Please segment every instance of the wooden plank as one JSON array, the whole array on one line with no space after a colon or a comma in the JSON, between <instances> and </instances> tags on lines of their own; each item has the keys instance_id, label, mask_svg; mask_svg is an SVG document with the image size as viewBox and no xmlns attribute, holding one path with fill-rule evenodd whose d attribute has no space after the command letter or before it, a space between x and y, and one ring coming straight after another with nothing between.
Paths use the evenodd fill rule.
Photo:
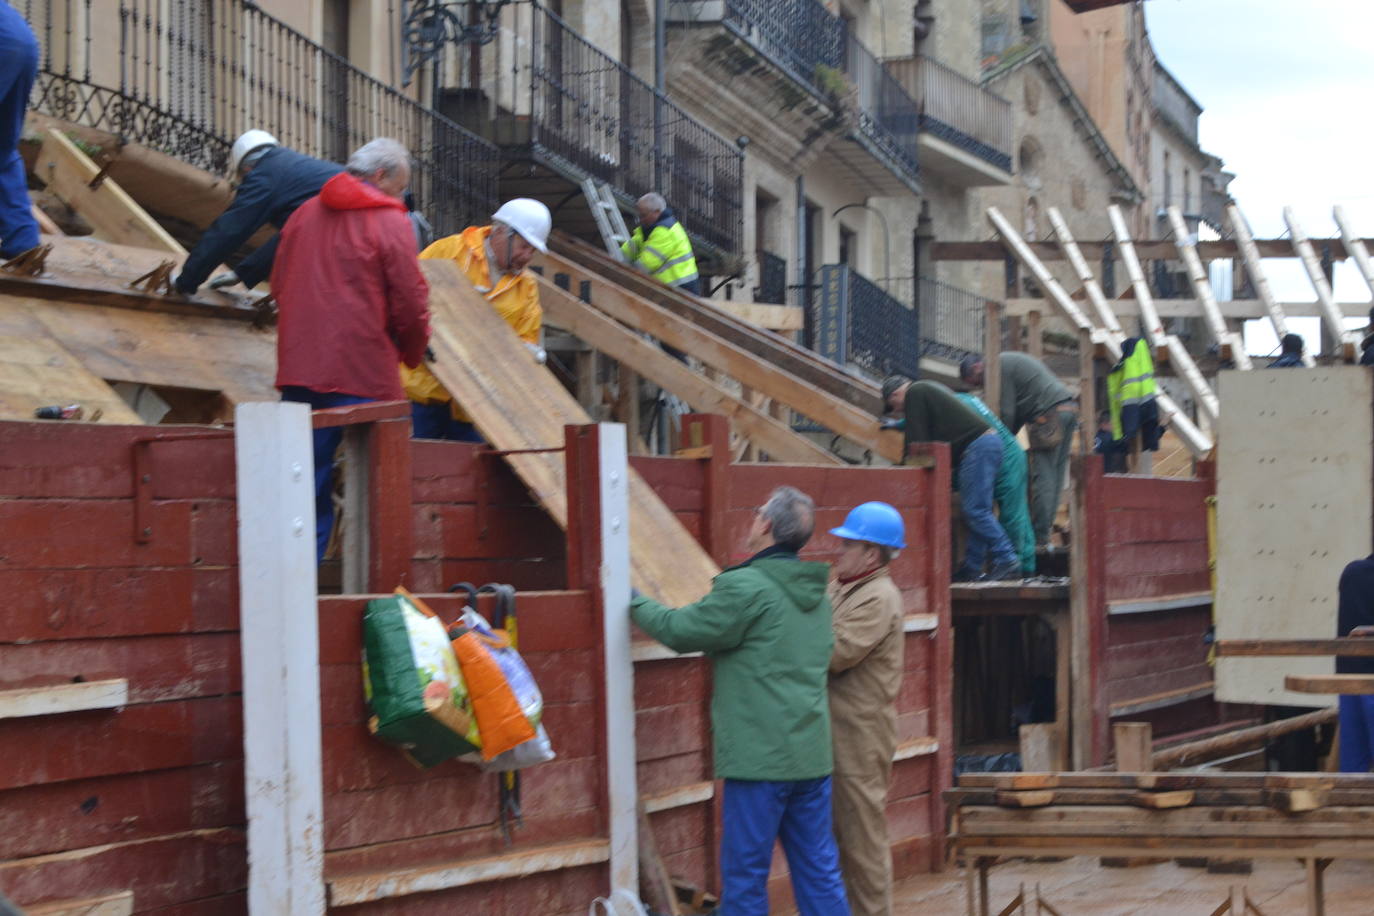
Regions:
<instances>
[{"instance_id":1,"label":"wooden plank","mask_svg":"<svg viewBox=\"0 0 1374 916\"><path fill-rule=\"evenodd\" d=\"M775 460L811 464L842 464L841 459L718 385L714 384L665 352L551 283L540 278L542 304L547 322L571 332L590 346L629 367L688 403L695 411L725 415L742 435L766 450Z\"/></svg>"},{"instance_id":2,"label":"wooden plank","mask_svg":"<svg viewBox=\"0 0 1374 916\"><path fill-rule=\"evenodd\" d=\"M1060 247L1071 265L1098 317L1098 324L1112 333L1123 333L1121 325L1106 298L1091 268L1085 260L1079 247L1057 207L1050 206L1047 213Z\"/></svg>"},{"instance_id":3,"label":"wooden plank","mask_svg":"<svg viewBox=\"0 0 1374 916\"><path fill-rule=\"evenodd\" d=\"M1040 790L1000 790L996 792L996 800L998 805L1005 807L1023 808L1032 807L1043 807L1051 804L1055 798L1055 789L1042 789Z\"/></svg>"},{"instance_id":4,"label":"wooden plank","mask_svg":"<svg viewBox=\"0 0 1374 916\"><path fill-rule=\"evenodd\" d=\"M103 680L41 687L23 688L0 691L0 719L53 715L87 710L114 709L124 706L128 701L128 681L122 677Z\"/></svg>"},{"instance_id":5,"label":"wooden plank","mask_svg":"<svg viewBox=\"0 0 1374 916\"><path fill-rule=\"evenodd\" d=\"M771 331L787 332L800 331L804 326L804 312L800 307L761 303L748 303L713 300L704 300L712 307L727 313L740 320Z\"/></svg>"},{"instance_id":6,"label":"wooden plank","mask_svg":"<svg viewBox=\"0 0 1374 916\"><path fill-rule=\"evenodd\" d=\"M1029 771L1047 771L1059 768L1062 764L1062 739L1063 731L1057 723L1039 723L1020 726L1019 735L1021 762L1022 767Z\"/></svg>"},{"instance_id":7,"label":"wooden plank","mask_svg":"<svg viewBox=\"0 0 1374 916\"><path fill-rule=\"evenodd\" d=\"M1234 657L1309 656L1374 657L1374 640L1366 637L1344 637L1331 639L1267 639L1221 640L1214 643L1217 656Z\"/></svg>"},{"instance_id":8,"label":"wooden plank","mask_svg":"<svg viewBox=\"0 0 1374 916\"><path fill-rule=\"evenodd\" d=\"M1286 314L1274 296L1265 269L1245 218L1236 204L1230 204L1226 211L1228 221L1241 254L1245 270L1269 318L1277 339L1281 341L1289 331ZM1303 350L1302 359L1305 366L1312 367L1316 363L1309 346Z\"/></svg>"},{"instance_id":9,"label":"wooden plank","mask_svg":"<svg viewBox=\"0 0 1374 916\"><path fill-rule=\"evenodd\" d=\"M1126 722L1112 724L1116 761L1116 770L1123 772L1144 772L1152 770L1152 726L1148 723L1139 723Z\"/></svg>"},{"instance_id":10,"label":"wooden plank","mask_svg":"<svg viewBox=\"0 0 1374 916\"><path fill-rule=\"evenodd\" d=\"M1223 356L1228 356L1238 369L1248 370L1253 367L1241 338L1228 329L1219 309L1211 286L1181 212L1177 206L1171 205L1166 209L1173 233L1178 256L1183 262L1195 296L1202 306L1202 315L1214 341L1222 351Z\"/></svg>"},{"instance_id":11,"label":"wooden plank","mask_svg":"<svg viewBox=\"0 0 1374 916\"><path fill-rule=\"evenodd\" d=\"M1223 300L1216 303L1224 319L1231 320L1267 319L1267 314L1260 299L1242 299ZM1155 300L1153 304L1159 318L1196 318L1201 305L1197 299L1189 295L1184 298ZM1007 317L1027 316L1034 311L1044 311L1049 307L1046 299L1038 297L1014 297L1003 302ZM1296 317L1321 317L1321 305L1314 300L1306 302L1287 301L1278 303L1289 319ZM1136 298L1118 298L1113 301L1113 309L1119 318L1143 318L1143 312ZM1366 300L1337 302L1335 306L1345 318L1366 318L1370 303Z\"/></svg>"},{"instance_id":12,"label":"wooden plank","mask_svg":"<svg viewBox=\"0 0 1374 916\"><path fill-rule=\"evenodd\" d=\"M327 881L329 907L338 907L493 881L518 879L532 875L606 862L609 858L609 843L604 839L591 839L523 849L504 854L448 863L359 874L332 876Z\"/></svg>"},{"instance_id":13,"label":"wooden plank","mask_svg":"<svg viewBox=\"0 0 1374 916\"><path fill-rule=\"evenodd\" d=\"M1318 809L1326 805L1330 798L1330 788L1274 788L1263 790L1266 804L1288 814L1295 814Z\"/></svg>"},{"instance_id":14,"label":"wooden plank","mask_svg":"<svg viewBox=\"0 0 1374 916\"><path fill-rule=\"evenodd\" d=\"M550 372L534 363L521 342L450 261L431 260L420 262L430 284L431 344L438 358L431 367L445 387L473 418L483 437L501 450L561 449L566 425L590 424L590 418ZM636 588L674 607L690 603L705 594L719 569L673 513L633 469L630 473L632 563ZM568 525L564 462L561 453L506 454L509 464L560 526Z\"/></svg>"},{"instance_id":15,"label":"wooden plank","mask_svg":"<svg viewBox=\"0 0 1374 916\"><path fill-rule=\"evenodd\" d=\"M1276 806L1275 793L1307 792L1324 794L1327 805L1358 806L1366 804L1370 798L1368 789L1329 789L1200 788L1159 790L1143 790L1136 788L1084 788L1062 787L1055 790L1054 806L1119 806L1136 805L1140 795L1160 795L1184 792L1192 794L1191 805L1198 807ZM1007 791L990 788L960 788L945 792L945 799L952 806L997 806L999 793Z\"/></svg>"},{"instance_id":16,"label":"wooden plank","mask_svg":"<svg viewBox=\"0 0 1374 916\"><path fill-rule=\"evenodd\" d=\"M596 309L638 331L642 331L671 346L689 353L697 359L844 437L896 463L902 460L900 437L883 435L877 425L876 416L822 390L818 390L806 379L793 375L781 366L767 364L756 354L647 299L619 287L602 278L593 276L588 281L591 291L591 303Z\"/></svg>"},{"instance_id":17,"label":"wooden plank","mask_svg":"<svg viewBox=\"0 0 1374 916\"><path fill-rule=\"evenodd\" d=\"M1355 695L1374 695L1374 675L1348 674L1317 676L1291 675L1285 676L1285 689L1301 693Z\"/></svg>"},{"instance_id":18,"label":"wooden plank","mask_svg":"<svg viewBox=\"0 0 1374 916\"><path fill-rule=\"evenodd\" d=\"M111 242L147 248L168 254L179 260L184 259L188 252L107 175L92 189L91 184L100 173L100 168L68 138L55 128L48 128L34 163L33 172L53 193L85 218L95 230L96 237Z\"/></svg>"},{"instance_id":19,"label":"wooden plank","mask_svg":"<svg viewBox=\"0 0 1374 916\"><path fill-rule=\"evenodd\" d=\"M1371 260L1364 242L1354 235L1349 222L1342 207L1338 205L1333 207L1333 217L1340 230L1342 241L1346 250L1354 259L1362 277L1370 291L1374 296L1374 264Z\"/></svg>"},{"instance_id":20,"label":"wooden plank","mask_svg":"<svg viewBox=\"0 0 1374 916\"><path fill-rule=\"evenodd\" d=\"M1110 716L1115 717L1138 714L1212 695L1214 691L1214 683L1204 682L1143 697L1111 703Z\"/></svg>"},{"instance_id":21,"label":"wooden plank","mask_svg":"<svg viewBox=\"0 0 1374 916\"><path fill-rule=\"evenodd\" d=\"M1285 207L1283 211L1284 218L1289 230L1293 250L1301 261L1316 294L1324 324L1334 340L1344 345L1353 353L1359 338L1356 333L1345 328L1342 315L1336 307L1330 283L1326 278L1312 242L1306 235L1292 207ZM1345 354L1348 362L1356 361Z\"/></svg>"},{"instance_id":22,"label":"wooden plank","mask_svg":"<svg viewBox=\"0 0 1374 916\"><path fill-rule=\"evenodd\" d=\"M131 916L134 909L134 895L131 890L95 897L54 902L27 907L24 912L29 916Z\"/></svg>"},{"instance_id":23,"label":"wooden plank","mask_svg":"<svg viewBox=\"0 0 1374 916\"><path fill-rule=\"evenodd\" d=\"M57 224L40 208L35 204L31 204L31 212L40 229L40 233L44 235L57 236L64 236L65 234Z\"/></svg>"},{"instance_id":24,"label":"wooden plank","mask_svg":"<svg viewBox=\"0 0 1374 916\"><path fill-rule=\"evenodd\" d=\"M1139 807L1158 810L1190 806L1195 801L1196 790L1172 790L1170 791L1141 791L1136 793L1133 798L1133 803Z\"/></svg>"},{"instance_id":25,"label":"wooden plank","mask_svg":"<svg viewBox=\"0 0 1374 916\"><path fill-rule=\"evenodd\" d=\"M880 392L877 385L781 335L761 330L715 308L702 299L659 283L627 266L612 260L592 246L555 231L553 238L554 253L543 256L555 270L565 271L576 280L612 279L615 284L680 316L754 354L764 361L802 379L816 388L855 406L867 414L875 414L880 405Z\"/></svg>"},{"instance_id":26,"label":"wooden plank","mask_svg":"<svg viewBox=\"0 0 1374 916\"><path fill-rule=\"evenodd\" d=\"M1105 770L1049 773L968 773L959 775L957 791L976 790L1056 788L1062 790L1105 789L1150 789L1154 790L1207 789L1227 790L1277 788L1322 788L1359 793L1374 792L1374 774L1234 772L1210 770L1180 771L1157 771L1146 773L1122 773Z\"/></svg>"}]
</instances>

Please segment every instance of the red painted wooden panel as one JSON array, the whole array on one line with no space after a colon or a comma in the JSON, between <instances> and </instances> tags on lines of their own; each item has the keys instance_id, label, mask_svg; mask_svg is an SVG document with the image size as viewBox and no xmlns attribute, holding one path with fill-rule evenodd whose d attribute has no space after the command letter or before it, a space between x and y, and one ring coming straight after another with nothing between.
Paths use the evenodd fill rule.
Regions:
<instances>
[{"instance_id":1,"label":"red painted wooden panel","mask_svg":"<svg viewBox=\"0 0 1374 916\"><path fill-rule=\"evenodd\" d=\"M236 566L238 562L237 521L235 502L211 500L195 500L190 503L191 513L192 554L191 565L196 566L217 567ZM154 536L155 542L160 533L155 531ZM180 503L169 503L165 505L177 505Z\"/></svg>"},{"instance_id":2,"label":"red painted wooden panel","mask_svg":"<svg viewBox=\"0 0 1374 916\"><path fill-rule=\"evenodd\" d=\"M245 892L241 892L191 901L160 908L156 912L156 916L242 916L247 913L247 896Z\"/></svg>"},{"instance_id":3,"label":"red painted wooden panel","mask_svg":"<svg viewBox=\"0 0 1374 916\"><path fill-rule=\"evenodd\" d=\"M1195 509L1202 512L1204 498L1211 493L1210 483L1202 480L1103 475L1102 503L1108 510L1127 508L1150 509Z\"/></svg>"},{"instance_id":4,"label":"red painted wooden panel","mask_svg":"<svg viewBox=\"0 0 1374 916\"><path fill-rule=\"evenodd\" d=\"M233 500L236 496L235 444L231 436L222 435L212 438L184 439L156 442L148 446L152 470L152 494L155 499L210 499Z\"/></svg>"},{"instance_id":5,"label":"red painted wooden panel","mask_svg":"<svg viewBox=\"0 0 1374 916\"><path fill-rule=\"evenodd\" d=\"M478 559L443 559L440 566L441 572L435 586L443 590L461 581L467 581L477 585L493 582L511 584L521 591L559 590L567 588L567 578L564 563L561 553L549 558L488 560Z\"/></svg>"},{"instance_id":6,"label":"red painted wooden panel","mask_svg":"<svg viewBox=\"0 0 1374 916\"><path fill-rule=\"evenodd\" d=\"M207 696L239 691L240 648L237 634L188 635L53 641L18 645L0 644L0 689L44 685L121 678L129 679L130 702L142 703Z\"/></svg>"},{"instance_id":7,"label":"red painted wooden panel","mask_svg":"<svg viewBox=\"0 0 1374 916\"><path fill-rule=\"evenodd\" d=\"M89 711L32 719L0 720L0 748L26 747L26 753L0 755L0 789L120 773L140 772L242 758L242 719L238 697L217 697L127 707L118 711Z\"/></svg>"},{"instance_id":8,"label":"red painted wooden panel","mask_svg":"<svg viewBox=\"0 0 1374 916\"><path fill-rule=\"evenodd\" d=\"M635 731L637 760L642 761L658 759L698 751L703 747L706 728L706 713L701 702L694 697L691 701L675 705L636 710Z\"/></svg>"},{"instance_id":9,"label":"red painted wooden panel","mask_svg":"<svg viewBox=\"0 0 1374 916\"><path fill-rule=\"evenodd\" d=\"M361 905L347 909L351 916L451 916L458 913L485 916L586 916L589 902L606 891L606 865L596 865L528 876L515 881L496 882Z\"/></svg>"},{"instance_id":10,"label":"red painted wooden panel","mask_svg":"<svg viewBox=\"0 0 1374 916\"><path fill-rule=\"evenodd\" d=\"M636 769L640 795L657 795L713 778L712 751L708 748L688 754L681 754L666 758L639 762Z\"/></svg>"},{"instance_id":11,"label":"red painted wooden panel","mask_svg":"<svg viewBox=\"0 0 1374 916\"><path fill-rule=\"evenodd\" d=\"M1210 624L1210 607L1200 607L1148 613L1116 615L1110 617L1108 624L1108 645L1114 647L1174 637L1198 637L1199 641L1202 634Z\"/></svg>"},{"instance_id":12,"label":"red painted wooden panel","mask_svg":"<svg viewBox=\"0 0 1374 916\"><path fill-rule=\"evenodd\" d=\"M636 708L641 709L691 702L699 703L709 694L711 680L709 663L703 658L682 658L661 660L637 665L635 669L634 691Z\"/></svg>"},{"instance_id":13,"label":"red painted wooden panel","mask_svg":"<svg viewBox=\"0 0 1374 916\"><path fill-rule=\"evenodd\" d=\"M185 768L76 780L0 791L0 859L12 859L142 839L203 828L244 825L245 820L243 796L243 768L239 760Z\"/></svg>"},{"instance_id":14,"label":"red painted wooden panel","mask_svg":"<svg viewBox=\"0 0 1374 916\"><path fill-rule=\"evenodd\" d=\"M1107 597L1114 600L1157 597L1204 591L1210 589L1210 576L1206 568L1193 571L1139 574L1108 573L1105 578L1105 589Z\"/></svg>"},{"instance_id":15,"label":"red painted wooden panel","mask_svg":"<svg viewBox=\"0 0 1374 916\"><path fill-rule=\"evenodd\" d=\"M915 836L924 836L929 834L929 809L931 798L930 793L925 793L889 801L886 811L890 841Z\"/></svg>"},{"instance_id":16,"label":"red painted wooden panel","mask_svg":"<svg viewBox=\"0 0 1374 916\"><path fill-rule=\"evenodd\" d=\"M0 886L20 907L55 900L86 898L133 890L137 909L141 911L237 891L246 887L246 861L244 833L236 829L218 829L126 842L57 855L0 863Z\"/></svg>"},{"instance_id":17,"label":"red painted wooden panel","mask_svg":"<svg viewBox=\"0 0 1374 916\"><path fill-rule=\"evenodd\" d=\"M890 801L929 793L933 786L932 782L934 763L932 754L894 761L888 796Z\"/></svg>"},{"instance_id":18,"label":"red painted wooden panel","mask_svg":"<svg viewBox=\"0 0 1374 916\"><path fill-rule=\"evenodd\" d=\"M417 557L514 559L542 557L562 558L563 550L563 532L541 507L533 506L488 506L481 525L476 505L470 504L426 504L413 507L415 537L414 550Z\"/></svg>"},{"instance_id":19,"label":"red painted wooden panel","mask_svg":"<svg viewBox=\"0 0 1374 916\"><path fill-rule=\"evenodd\" d=\"M1178 636L1108 648L1106 664L1108 682L1150 674L1161 671L1205 662L1207 649L1202 640L1202 632L1185 636Z\"/></svg>"},{"instance_id":20,"label":"red painted wooden panel","mask_svg":"<svg viewBox=\"0 0 1374 916\"><path fill-rule=\"evenodd\" d=\"M635 469L669 509L676 513L687 512L700 512L703 507L702 489L704 485L704 461L695 459L681 459L661 457L635 456L630 458L630 466Z\"/></svg>"},{"instance_id":21,"label":"red painted wooden panel","mask_svg":"<svg viewBox=\"0 0 1374 916\"><path fill-rule=\"evenodd\" d=\"M707 844L709 835L708 820L711 812L709 803L703 802L662 811L650 815L650 821L659 854L665 855L702 847Z\"/></svg>"},{"instance_id":22,"label":"red painted wooden panel","mask_svg":"<svg viewBox=\"0 0 1374 916\"><path fill-rule=\"evenodd\" d=\"M1144 675L1108 681L1106 687L1108 700L1111 704L1149 699L1166 692L1197 687L1213 681L1213 670L1203 661L1171 667Z\"/></svg>"},{"instance_id":23,"label":"red painted wooden panel","mask_svg":"<svg viewBox=\"0 0 1374 916\"><path fill-rule=\"evenodd\" d=\"M6 533L4 556L0 558L0 568L127 567L189 566L192 560L190 502L154 502L151 513L152 542L140 545L134 541L134 504L129 500L20 499L0 502L0 529Z\"/></svg>"},{"instance_id":24,"label":"red painted wooden panel","mask_svg":"<svg viewBox=\"0 0 1374 916\"><path fill-rule=\"evenodd\" d=\"M479 479L476 455L483 447L467 443L412 440L413 499L415 503L475 503ZM484 480L487 498L494 505L536 505L536 501L512 470L501 459L480 459L487 464Z\"/></svg>"},{"instance_id":25,"label":"red painted wooden panel","mask_svg":"<svg viewBox=\"0 0 1374 916\"><path fill-rule=\"evenodd\" d=\"M483 774L472 767L465 767L463 772L448 778L357 791L327 794L324 799L325 849L332 850L355 847L496 824L498 811L498 775Z\"/></svg>"},{"instance_id":26,"label":"red painted wooden panel","mask_svg":"<svg viewBox=\"0 0 1374 916\"><path fill-rule=\"evenodd\" d=\"M1205 507L1200 505L1186 509L1109 509L1106 515L1107 541L1109 545L1118 545L1153 542L1205 541L1207 536Z\"/></svg>"},{"instance_id":27,"label":"red painted wooden panel","mask_svg":"<svg viewBox=\"0 0 1374 916\"><path fill-rule=\"evenodd\" d=\"M238 629L237 572L232 570L195 570L183 569L84 569L0 570L0 594L5 595L5 610L0 616L0 641L26 641L224 631Z\"/></svg>"}]
</instances>

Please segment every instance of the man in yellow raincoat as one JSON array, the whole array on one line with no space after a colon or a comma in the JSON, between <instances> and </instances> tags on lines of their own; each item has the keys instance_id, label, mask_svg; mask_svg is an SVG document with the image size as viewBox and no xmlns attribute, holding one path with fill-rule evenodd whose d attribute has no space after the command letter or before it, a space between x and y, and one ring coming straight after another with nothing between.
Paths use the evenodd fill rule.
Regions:
<instances>
[{"instance_id":1,"label":"man in yellow raincoat","mask_svg":"<svg viewBox=\"0 0 1374 916\"><path fill-rule=\"evenodd\" d=\"M546 205L526 197L508 200L493 215L491 225L467 227L462 233L437 240L420 253L419 258L446 258L454 260L477 289L542 363L543 350L540 346L542 316L537 281L526 269L536 252L546 252L552 217ZM482 442L471 420L434 375L425 362L413 369L400 367L403 387L412 404L413 436L419 438Z\"/></svg>"}]
</instances>

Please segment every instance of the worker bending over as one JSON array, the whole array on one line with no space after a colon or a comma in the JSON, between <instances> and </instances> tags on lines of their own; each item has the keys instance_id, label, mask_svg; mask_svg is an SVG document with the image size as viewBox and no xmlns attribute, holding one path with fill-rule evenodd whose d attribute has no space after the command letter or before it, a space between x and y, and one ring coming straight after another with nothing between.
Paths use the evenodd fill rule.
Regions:
<instances>
[{"instance_id":1,"label":"worker bending over","mask_svg":"<svg viewBox=\"0 0 1374 916\"><path fill-rule=\"evenodd\" d=\"M276 383L284 400L307 403L315 410L379 400L400 400L404 395L395 369L398 361L413 367L421 362L429 337L428 287L415 258L413 230L401 198L410 177L409 154L397 140L383 138L370 141L351 155L345 171L326 181L318 196L304 203L284 226L270 282L278 302L278 369ZM316 510L317 559L323 559L333 525L332 464L343 431L336 427L313 431Z\"/></svg>"},{"instance_id":2,"label":"worker bending over","mask_svg":"<svg viewBox=\"0 0 1374 916\"><path fill-rule=\"evenodd\" d=\"M904 616L900 592L889 575L889 566L897 551L905 547L903 518L894 507L884 502L867 502L852 509L841 526L829 532L841 540L841 556L834 562L828 591L833 611L834 647L830 662L829 697L834 754L834 826L846 893L853 916L892 916L892 860L887 829L886 806L892 763L897 744L896 700L903 676Z\"/></svg>"},{"instance_id":3,"label":"worker bending over","mask_svg":"<svg viewBox=\"0 0 1374 916\"><path fill-rule=\"evenodd\" d=\"M903 417L904 447L921 442L945 442L949 444L965 523L969 529L965 557L953 577L955 581L1002 580L1020 578L1021 563L1004 528L993 511L995 481L1003 460L1002 445L989 423L945 386L933 381L915 382L895 374L883 380L882 399L886 410ZM990 557L991 568L985 575L984 568Z\"/></svg>"},{"instance_id":4,"label":"worker bending over","mask_svg":"<svg viewBox=\"0 0 1374 916\"><path fill-rule=\"evenodd\" d=\"M493 214L491 225L468 227L459 234L437 240L420 253L420 258L451 259L542 364L545 355L541 347L542 312L537 281L527 268L535 253L546 252L552 217L546 205L532 199L518 198L506 202ZM414 438L482 442L468 414L458 405L424 362L416 366L400 368L405 394L411 401Z\"/></svg>"},{"instance_id":5,"label":"worker bending over","mask_svg":"<svg viewBox=\"0 0 1374 916\"><path fill-rule=\"evenodd\" d=\"M231 147L230 172L239 182L232 204L214 221L188 255L180 273L173 284L182 294L193 295L214 269L231 258L262 226L270 224L280 229L303 203L319 194L325 183L344 170L343 166L311 157L281 146L275 136L261 129L250 129L239 136ZM270 275L281 238L280 232L241 261L234 270L222 273L211 279L208 286L215 289L240 283L251 289Z\"/></svg>"},{"instance_id":6,"label":"worker bending over","mask_svg":"<svg viewBox=\"0 0 1374 916\"><path fill-rule=\"evenodd\" d=\"M1073 394L1041 361L1027 354L1010 351L999 353L1000 393L996 411L1001 421L1014 437L1024 426L1028 427L1031 523L1037 545L1048 545L1065 481L1071 446L1078 422L1077 407ZM960 366L961 379L967 384L981 388L985 377L983 356L965 357Z\"/></svg>"},{"instance_id":7,"label":"worker bending over","mask_svg":"<svg viewBox=\"0 0 1374 916\"><path fill-rule=\"evenodd\" d=\"M1036 543L1028 503L1028 478L1026 453L1015 437L983 401L971 393L957 393L958 398L976 411L992 428L1001 443L1003 459L994 482L994 497L999 521L1006 532L1020 561L1022 574L1028 577L1034 575L1036 567Z\"/></svg>"},{"instance_id":8,"label":"worker bending over","mask_svg":"<svg viewBox=\"0 0 1374 916\"><path fill-rule=\"evenodd\" d=\"M676 652L704 652L711 661L713 679L711 709L715 778L724 780L720 860L722 891L719 913L731 916L768 916L767 882L776 841L783 843L800 916L849 916L832 827L832 745L827 683L834 642L825 563L803 562L798 556L815 527L813 500L792 487L778 487L754 516L746 542L751 558L719 574L702 601L674 610L640 595L631 602L631 615L638 626Z\"/></svg>"},{"instance_id":9,"label":"worker bending over","mask_svg":"<svg viewBox=\"0 0 1374 916\"><path fill-rule=\"evenodd\" d=\"M697 264L688 235L660 193L651 192L640 197L636 204L639 221L629 240L621 245L621 250L628 263L636 266L664 285L675 287L700 296L700 288Z\"/></svg>"}]
</instances>

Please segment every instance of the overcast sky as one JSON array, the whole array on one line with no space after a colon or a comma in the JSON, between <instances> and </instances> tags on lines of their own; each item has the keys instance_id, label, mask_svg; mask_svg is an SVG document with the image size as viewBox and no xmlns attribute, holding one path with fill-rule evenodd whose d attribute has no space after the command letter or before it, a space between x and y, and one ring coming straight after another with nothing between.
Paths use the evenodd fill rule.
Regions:
<instances>
[{"instance_id":1,"label":"overcast sky","mask_svg":"<svg viewBox=\"0 0 1374 916\"><path fill-rule=\"evenodd\" d=\"M1370 99L1374 97L1374 71L1367 38L1374 33L1374 3L1356 0L1151 0L1145 5L1148 31L1158 57L1204 109L1199 128L1202 147L1224 159L1227 169L1237 176L1230 189L1258 237L1285 236L1282 208L1291 204L1309 237L1338 236L1331 214L1332 204L1341 204L1359 235L1374 237L1374 122L1370 116ZM1267 273L1281 302L1315 299L1299 261L1265 261ZM1352 264L1336 266L1337 301L1367 301L1371 295ZM1252 322L1246 335L1251 352L1266 352L1274 345L1267 323ZM1316 348L1317 319L1295 321L1295 328Z\"/></svg>"}]
</instances>

